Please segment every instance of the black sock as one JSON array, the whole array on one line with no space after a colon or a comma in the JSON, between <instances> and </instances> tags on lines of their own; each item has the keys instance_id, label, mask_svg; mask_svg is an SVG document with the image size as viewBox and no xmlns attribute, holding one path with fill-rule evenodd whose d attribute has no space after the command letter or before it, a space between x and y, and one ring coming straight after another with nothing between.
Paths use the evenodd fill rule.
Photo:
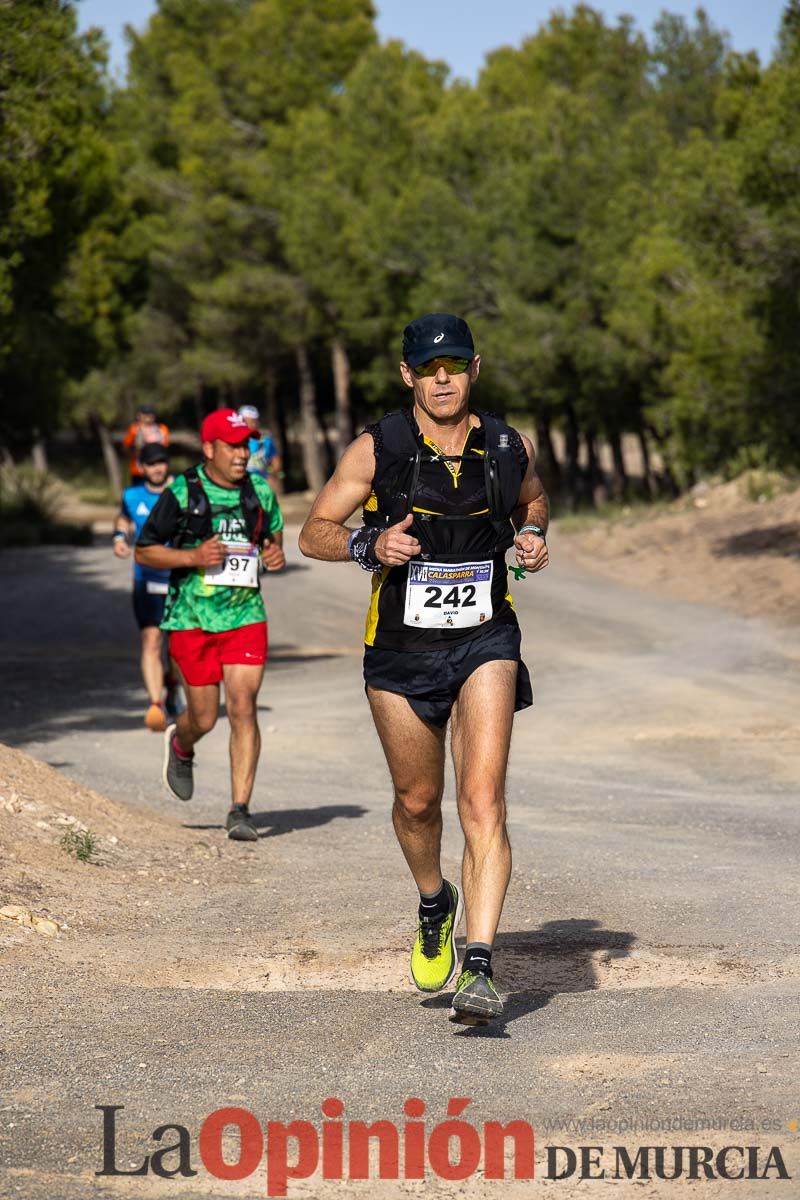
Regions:
<instances>
[{"instance_id":1,"label":"black sock","mask_svg":"<svg viewBox=\"0 0 800 1200\"><path fill-rule=\"evenodd\" d=\"M420 893L419 918L433 918L437 919L447 915L450 910L451 900L451 893L444 879L438 892L431 894Z\"/></svg>"},{"instance_id":2,"label":"black sock","mask_svg":"<svg viewBox=\"0 0 800 1200\"><path fill-rule=\"evenodd\" d=\"M249 811L249 806L245 804L232 804L230 812L235 812L239 814L247 814Z\"/></svg>"},{"instance_id":3,"label":"black sock","mask_svg":"<svg viewBox=\"0 0 800 1200\"><path fill-rule=\"evenodd\" d=\"M492 948L488 944L480 942L472 942L467 944L461 968L462 971L470 970L474 972L479 971L491 976L491 960Z\"/></svg>"}]
</instances>

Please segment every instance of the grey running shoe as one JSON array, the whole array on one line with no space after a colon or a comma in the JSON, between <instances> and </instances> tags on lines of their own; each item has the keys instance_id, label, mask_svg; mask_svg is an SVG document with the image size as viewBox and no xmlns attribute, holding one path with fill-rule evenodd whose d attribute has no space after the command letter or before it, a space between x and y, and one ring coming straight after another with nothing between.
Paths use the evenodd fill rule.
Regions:
<instances>
[{"instance_id":1,"label":"grey running shoe","mask_svg":"<svg viewBox=\"0 0 800 1200\"><path fill-rule=\"evenodd\" d=\"M175 750L173 743L176 731L176 724L170 724L167 728L164 735L164 756L162 778L167 789L177 800L186 801L191 800L193 793L193 775L194 755L188 758L179 756Z\"/></svg>"},{"instance_id":2,"label":"grey running shoe","mask_svg":"<svg viewBox=\"0 0 800 1200\"><path fill-rule=\"evenodd\" d=\"M478 972L466 970L461 972L457 983L449 1018L451 1022L473 1026L486 1024L491 1020L501 1015L503 1011L503 1004L492 982L491 972Z\"/></svg>"},{"instance_id":3,"label":"grey running shoe","mask_svg":"<svg viewBox=\"0 0 800 1200\"><path fill-rule=\"evenodd\" d=\"M233 840L252 841L257 841L259 836L253 819L246 805L236 805L229 812L226 821L226 828L228 832L228 837Z\"/></svg>"}]
</instances>

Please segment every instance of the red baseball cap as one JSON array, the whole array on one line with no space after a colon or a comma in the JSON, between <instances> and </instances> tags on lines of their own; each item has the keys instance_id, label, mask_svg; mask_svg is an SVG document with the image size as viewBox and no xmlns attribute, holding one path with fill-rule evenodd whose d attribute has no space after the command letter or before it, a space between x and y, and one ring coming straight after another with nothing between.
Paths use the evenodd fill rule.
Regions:
<instances>
[{"instance_id":1,"label":"red baseball cap","mask_svg":"<svg viewBox=\"0 0 800 1200\"><path fill-rule=\"evenodd\" d=\"M235 410L231 408L222 408L211 413L202 422L200 433L202 442L212 442L217 439L232 445L241 443L251 437L251 431L243 417Z\"/></svg>"}]
</instances>

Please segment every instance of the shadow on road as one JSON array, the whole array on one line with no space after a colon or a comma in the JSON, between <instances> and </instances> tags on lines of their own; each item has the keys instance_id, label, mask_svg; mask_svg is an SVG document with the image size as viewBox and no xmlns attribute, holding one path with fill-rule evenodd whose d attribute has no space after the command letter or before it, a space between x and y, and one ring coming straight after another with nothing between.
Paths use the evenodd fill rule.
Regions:
<instances>
[{"instance_id":1,"label":"shadow on road","mask_svg":"<svg viewBox=\"0 0 800 1200\"><path fill-rule=\"evenodd\" d=\"M132 609L130 565L114 559L106 542L89 548L51 547L2 551L3 588L0 592L0 686L4 702L0 706L0 741L12 746L48 741L78 732L90 735L141 728L147 701L139 670L140 640ZM339 655L335 647L314 648L286 642L271 645L268 668L283 670ZM293 570L307 570L306 564L295 564Z\"/></svg>"},{"instance_id":2,"label":"shadow on road","mask_svg":"<svg viewBox=\"0 0 800 1200\"><path fill-rule=\"evenodd\" d=\"M534 930L499 934L495 943L493 961L496 979L505 998L503 1018L484 1028L454 1027L462 1035L495 1038L509 1037L505 1027L517 1019L546 1006L554 995L596 990L598 984L595 964L599 955L605 961L626 957L637 939L632 932L607 930L595 919L575 918L548 922ZM421 1007L450 1008L452 996L448 994L423 1001ZM463 941L459 939L459 947L463 952Z\"/></svg>"},{"instance_id":3,"label":"shadow on road","mask_svg":"<svg viewBox=\"0 0 800 1200\"><path fill-rule=\"evenodd\" d=\"M253 813L253 822L259 830L259 837L263 839L325 825L338 818L352 819L364 816L368 810L360 805L323 805L311 808L293 809ZM184 823L183 828L195 830L224 829L223 823L205 824L192 824Z\"/></svg>"},{"instance_id":4,"label":"shadow on road","mask_svg":"<svg viewBox=\"0 0 800 1200\"><path fill-rule=\"evenodd\" d=\"M99 732L140 726L147 700L139 676L139 637L133 615L128 570L121 571L106 546L79 550L68 546L7 551L2 554L3 589L0 628L1 684L5 701L0 708L0 740L12 745L48 740L75 731Z\"/></svg>"},{"instance_id":5,"label":"shadow on road","mask_svg":"<svg viewBox=\"0 0 800 1200\"><path fill-rule=\"evenodd\" d=\"M800 557L800 523L784 523L764 528L751 530L730 536L717 542L714 547L714 553L718 556L748 556L764 554L794 558Z\"/></svg>"}]
</instances>

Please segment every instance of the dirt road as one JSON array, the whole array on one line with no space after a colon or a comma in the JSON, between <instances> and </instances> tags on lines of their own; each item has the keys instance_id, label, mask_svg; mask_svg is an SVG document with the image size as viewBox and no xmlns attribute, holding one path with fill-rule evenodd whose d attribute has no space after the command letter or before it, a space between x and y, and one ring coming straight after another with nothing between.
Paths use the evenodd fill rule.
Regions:
<instances>
[{"instance_id":1,"label":"dirt road","mask_svg":"<svg viewBox=\"0 0 800 1200\"><path fill-rule=\"evenodd\" d=\"M226 723L201 746L196 800L180 807L159 788L160 740L144 730L127 567L105 547L10 552L3 555L0 740L59 770L27 770L21 757L0 759L0 794L22 797L0 820L5 859L0 904L19 902L69 926L52 940L0 921L0 978L6 999L2 1053L2 1194L27 1197L264 1195L264 1177L219 1183L200 1166L196 1138L204 1117L222 1105L244 1106L261 1122L305 1119L319 1128L324 1098L340 1097L348 1120L405 1122L404 1100L424 1098L430 1128L444 1120L449 1097L469 1097L468 1121L522 1119L537 1130L537 1182L324 1183L319 1174L290 1184L289 1196L495 1195L604 1195L609 1181L547 1180L545 1146L754 1145L780 1146L792 1181L761 1182L756 1195L800 1196L800 1151L797 1040L800 916L797 862L800 749L800 636L789 629L619 587L564 562L554 536L552 569L515 587L527 661L535 676L536 708L517 717L508 789L515 868L496 953L497 980L508 997L506 1021L496 1030L460 1030L446 1021L447 999L419 997L405 970L414 930L416 898L391 832L388 779L361 687L359 646L368 582L354 566L304 563L289 536L290 570L265 582L273 650L261 698L264 753L255 796L265 835L256 846L229 844L221 832L227 801ZM159 1125L178 1122L190 1130L194 1176L168 1181L154 1176L100 1177L102 1118L94 1105L121 1105L117 1164L131 1170L159 1145L149 1135ZM58 819L72 805L101 837L95 865L76 864L58 848ZM447 872L456 878L460 844L450 780L445 800ZM678 1182L614 1182L618 1195L672 1195ZM695 1183L693 1194L728 1196L734 1183ZM74 781L110 798L86 797Z\"/></svg>"}]
</instances>

